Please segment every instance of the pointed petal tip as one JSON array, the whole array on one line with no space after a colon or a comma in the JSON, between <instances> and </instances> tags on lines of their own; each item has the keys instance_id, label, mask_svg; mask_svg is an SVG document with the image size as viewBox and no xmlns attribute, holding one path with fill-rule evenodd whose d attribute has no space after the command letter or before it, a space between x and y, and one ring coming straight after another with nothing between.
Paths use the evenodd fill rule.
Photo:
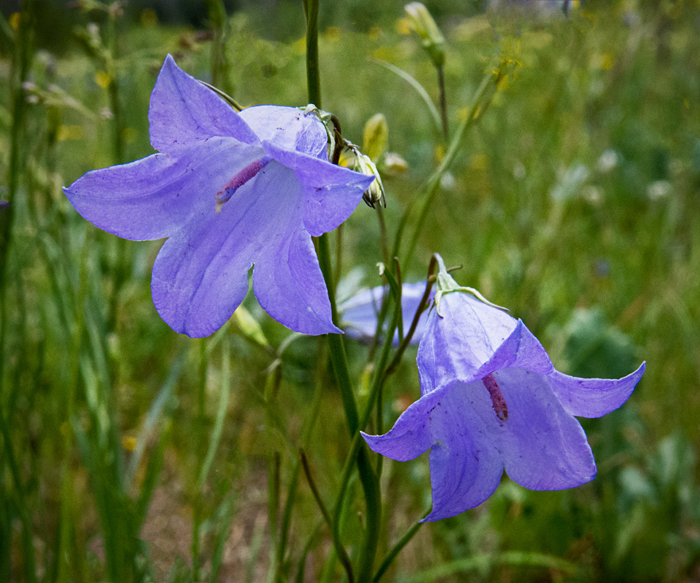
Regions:
<instances>
[{"instance_id":1,"label":"pointed petal tip","mask_svg":"<svg viewBox=\"0 0 700 583\"><path fill-rule=\"evenodd\" d=\"M370 448L374 451L375 451L372 445L377 439L381 437L382 436L372 435L368 434L360 430L360 434Z\"/></svg>"},{"instance_id":2,"label":"pointed petal tip","mask_svg":"<svg viewBox=\"0 0 700 583\"><path fill-rule=\"evenodd\" d=\"M424 518L419 521L420 523L433 522L460 515L467 511L475 508L479 506L489 498L486 499L472 506L469 506L456 511L450 510L446 507L438 508L433 507L430 513Z\"/></svg>"}]
</instances>

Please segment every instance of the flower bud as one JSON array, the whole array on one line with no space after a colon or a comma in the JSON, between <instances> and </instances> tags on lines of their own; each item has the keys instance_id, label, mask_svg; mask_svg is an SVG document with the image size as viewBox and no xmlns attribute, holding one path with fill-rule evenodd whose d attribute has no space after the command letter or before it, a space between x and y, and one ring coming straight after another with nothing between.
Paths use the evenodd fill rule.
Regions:
<instances>
[{"instance_id":1,"label":"flower bud","mask_svg":"<svg viewBox=\"0 0 700 583\"><path fill-rule=\"evenodd\" d=\"M372 161L376 162L385 150L388 140L388 125L383 114L377 113L369 119L365 125L363 135L363 145L362 150Z\"/></svg>"},{"instance_id":2,"label":"flower bud","mask_svg":"<svg viewBox=\"0 0 700 583\"><path fill-rule=\"evenodd\" d=\"M385 155L381 164L382 172L391 175L401 174L407 171L409 167L407 162L400 154L392 152L387 152Z\"/></svg>"},{"instance_id":3,"label":"flower bud","mask_svg":"<svg viewBox=\"0 0 700 583\"><path fill-rule=\"evenodd\" d=\"M412 27L421 37L423 47L428 53L435 66L439 68L443 66L445 61L445 50L444 48L445 40L437 25L427 9L421 2L413 2L405 6L405 10Z\"/></svg>"},{"instance_id":4,"label":"flower bud","mask_svg":"<svg viewBox=\"0 0 700 583\"><path fill-rule=\"evenodd\" d=\"M375 204L380 204L384 207L386 207L383 184L380 175L374 162L366 155L356 151L355 153L356 157L355 162L355 170L369 176L374 176L375 179L363 195L363 199L368 206L375 208Z\"/></svg>"}]
</instances>

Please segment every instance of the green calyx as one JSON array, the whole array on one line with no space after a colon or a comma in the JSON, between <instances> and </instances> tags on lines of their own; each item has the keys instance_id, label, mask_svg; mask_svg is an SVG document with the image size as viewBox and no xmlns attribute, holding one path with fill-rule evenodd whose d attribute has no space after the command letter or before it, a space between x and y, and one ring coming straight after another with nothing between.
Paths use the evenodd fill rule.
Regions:
<instances>
[{"instance_id":1,"label":"green calyx","mask_svg":"<svg viewBox=\"0 0 700 583\"><path fill-rule=\"evenodd\" d=\"M443 296L449 293L457 292L468 293L472 295L484 303L490 306L501 310L508 311L508 310L489 301L477 290L473 288L458 285L456 281L452 277L448 271L442 258L437 252L434 255L438 263L438 271L436 283L435 306L438 316L443 317L440 313L440 302Z\"/></svg>"}]
</instances>

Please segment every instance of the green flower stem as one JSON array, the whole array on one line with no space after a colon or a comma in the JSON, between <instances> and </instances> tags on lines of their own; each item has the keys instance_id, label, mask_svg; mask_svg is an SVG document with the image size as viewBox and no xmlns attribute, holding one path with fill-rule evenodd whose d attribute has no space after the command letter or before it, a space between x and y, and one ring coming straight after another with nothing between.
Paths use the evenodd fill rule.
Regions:
<instances>
[{"instance_id":1,"label":"green flower stem","mask_svg":"<svg viewBox=\"0 0 700 583\"><path fill-rule=\"evenodd\" d=\"M206 404L206 383L209 353L206 339L199 339L198 387L197 396L196 444L195 448L197 459L202 459L204 455L204 443L206 424L205 408ZM192 572L196 578L199 572L200 538L200 528L202 520L203 503L201 495L200 481L202 474L201 470L197 477L193 505L193 518L191 551L192 555Z\"/></svg>"},{"instance_id":2,"label":"green flower stem","mask_svg":"<svg viewBox=\"0 0 700 583\"><path fill-rule=\"evenodd\" d=\"M370 462L367 448L363 448L349 459L349 471L356 462L366 502L366 519L365 538L360 555L358 581L367 581L371 572L380 529L381 509L379 482ZM358 413L342 336L329 333L328 338L332 364L341 393L350 435L354 440L359 438L358 428L366 426L367 418L362 425L358 425ZM320 105L320 88L318 71L317 22L318 4L317 0L305 0L307 12L307 71L309 87L309 102ZM338 320L328 238L327 233L318 238L319 260L329 294L333 320L337 324ZM339 529L340 515L334 515L333 541L339 556L345 552L341 542ZM368 405L368 413L371 412L373 398ZM342 499L338 509L340 513L342 509ZM348 470L347 480L350 474Z\"/></svg>"},{"instance_id":3,"label":"green flower stem","mask_svg":"<svg viewBox=\"0 0 700 583\"><path fill-rule=\"evenodd\" d=\"M361 449L357 455L348 459L350 469L356 462L366 502L366 522L365 537L359 558L359 581L369 581L371 574L380 529L381 513L381 500L378 480L370 462L367 447ZM350 435L354 440L359 439L358 428L366 426L367 418L362 425L358 425L358 414L342 336L329 333L328 338L332 363L338 385L340 389ZM307 78L309 102L321 108L321 96L318 57L318 0L303 0L307 23L306 46ZM333 321L337 326L338 320L328 238L327 233L318 238L319 260L329 294ZM340 556L342 544L339 534L340 515L336 513L333 539L335 547ZM369 417L373 403L373 397L368 404L368 409L364 417ZM348 480L350 472L348 468Z\"/></svg>"},{"instance_id":4,"label":"green flower stem","mask_svg":"<svg viewBox=\"0 0 700 583\"><path fill-rule=\"evenodd\" d=\"M356 456L361 479L363 471L374 476L377 485L365 493L368 510L372 504L373 513L367 512L366 521L365 537L359 561L358 581L369 581L381 526L381 503L378 479L371 466L367 448L360 435L357 431L353 436L353 440L342 471L339 490L334 507L333 526L333 538L335 546L340 545L340 517L342 513L343 504ZM393 317L382 346L382 351L375 367L375 372L370 389L367 403L361 418L359 427L364 428L369 422L376 398L380 394L385 378L385 370L392 344L393 336L401 314L400 303L396 301Z\"/></svg>"},{"instance_id":5,"label":"green flower stem","mask_svg":"<svg viewBox=\"0 0 700 583\"><path fill-rule=\"evenodd\" d=\"M440 111L442 123L442 128L445 141L449 139L449 130L446 100L446 93L444 77L444 67L442 66L437 67L440 102Z\"/></svg>"},{"instance_id":6,"label":"green flower stem","mask_svg":"<svg viewBox=\"0 0 700 583\"><path fill-rule=\"evenodd\" d=\"M306 54L307 76L307 82L309 102L314 104L320 108L321 104L320 73L318 59L318 22L319 0L303 0L303 5L306 17L306 23L307 27L306 36Z\"/></svg>"},{"instance_id":7,"label":"green flower stem","mask_svg":"<svg viewBox=\"0 0 700 583\"><path fill-rule=\"evenodd\" d=\"M335 232L335 236L336 242L335 249L336 265L334 281L334 285L337 289L338 284L340 280L342 271L343 249L343 223L336 228Z\"/></svg>"},{"instance_id":8,"label":"green flower stem","mask_svg":"<svg viewBox=\"0 0 700 583\"><path fill-rule=\"evenodd\" d=\"M69 423L66 423L66 429L64 433L63 456L61 467L61 499L57 567L58 571L56 580L61 583L73 580L72 571L76 570L68 561L74 508L73 499L73 477L70 471L70 464L74 435ZM76 301L76 323L71 356L70 380L66 389L65 401L66 407L63 418L70 422L74 415L75 403L75 398L80 382L80 358L85 319L85 305L88 282L88 251L91 247L91 240L92 229L87 228L85 232L85 240L81 255L80 280Z\"/></svg>"},{"instance_id":9,"label":"green flower stem","mask_svg":"<svg viewBox=\"0 0 700 583\"><path fill-rule=\"evenodd\" d=\"M342 335L337 334L327 334L330 351L330 356L337 382L340 390L350 435L354 435L358 429L358 414L357 405L350 377L348 364ZM332 313L333 322L337 323L338 319L329 248L328 234L326 233L318 237L318 253L320 266L327 286Z\"/></svg>"},{"instance_id":10,"label":"green flower stem","mask_svg":"<svg viewBox=\"0 0 700 583\"><path fill-rule=\"evenodd\" d=\"M375 574L372 580L372 583L378 583L393 561L398 554L413 537L418 531L423 524L422 520L429 514L430 510L424 513L422 518L414 523L411 527L390 550L385 557Z\"/></svg>"},{"instance_id":11,"label":"green flower stem","mask_svg":"<svg viewBox=\"0 0 700 583\"><path fill-rule=\"evenodd\" d=\"M213 29L214 37L211 47L210 68L212 76L212 85L216 87L222 87L225 92L229 94L233 93L228 73L229 65L226 55L225 49L227 32L225 30L227 17L226 10L223 0L206 0L209 20Z\"/></svg>"},{"instance_id":12,"label":"green flower stem","mask_svg":"<svg viewBox=\"0 0 700 583\"><path fill-rule=\"evenodd\" d=\"M270 562L267 581L273 581L281 564L277 562L280 535L278 526L279 520L281 470L281 457L280 452L276 451L268 458L267 469L268 485L267 489L268 497L268 519L270 535L270 546L269 550ZM270 368L266 378L263 397L265 403L267 420L266 420L268 431L274 427L274 422L272 418L271 409L274 405L282 379L282 369L281 364ZM283 349L277 351L277 358L281 359Z\"/></svg>"},{"instance_id":13,"label":"green flower stem","mask_svg":"<svg viewBox=\"0 0 700 583\"><path fill-rule=\"evenodd\" d=\"M22 150L27 141L25 124L27 108L24 90L22 84L27 80L33 57L33 40L35 5L35 0L25 0L22 5L19 27L15 36L15 43L10 74L10 89L12 112L12 122L10 130L9 170L7 179L9 207L0 212L0 395L4 394L4 365L8 360L5 355L5 339L7 328L7 308L6 304L7 266L12 236L12 230L14 215L14 205L19 185L19 181L26 162Z\"/></svg>"},{"instance_id":14,"label":"green flower stem","mask_svg":"<svg viewBox=\"0 0 700 583\"><path fill-rule=\"evenodd\" d=\"M19 29L14 37L15 42L11 67L10 92L12 107L12 124L10 130L9 170L7 179L9 208L0 213L0 426L5 453L0 467L0 471L4 473L5 465L9 466L14 484L16 500L14 501L22 524L22 544L24 552L24 577L30 583L36 581L33 538L31 517L24 496L24 486L20 477L19 468L14 452L9 425L11 410L6 418L3 404L5 394L4 371L3 366L8 360L5 354L5 336L8 328L6 296L7 288L7 266L11 242L14 212L13 203L16 199L20 177L24 170L25 160L22 149L27 141L25 124L27 108L24 90L22 84L27 78L32 63L35 0L25 0L22 4ZM4 490L5 495L9 495L10 491Z\"/></svg>"},{"instance_id":15,"label":"green flower stem","mask_svg":"<svg viewBox=\"0 0 700 583\"><path fill-rule=\"evenodd\" d=\"M333 522L329 513L321 497L312 475L311 470L309 466L308 461L303 449L300 449L300 459L306 478L315 500L321 511L322 515L328 526L332 531L333 527ZM349 583L354 583L354 578L351 561L344 547L340 545L335 547L339 555L339 558L347 574Z\"/></svg>"},{"instance_id":16,"label":"green flower stem","mask_svg":"<svg viewBox=\"0 0 700 583\"><path fill-rule=\"evenodd\" d=\"M438 262L434 255L430 261L426 283L426 288L417 309L408 332L394 355L391 362L388 366L386 372L386 376L390 376L396 369L400 363L403 355L407 347L408 347L417 327L421 315L427 305L433 285L435 281L434 272Z\"/></svg>"},{"instance_id":17,"label":"green flower stem","mask_svg":"<svg viewBox=\"0 0 700 583\"><path fill-rule=\"evenodd\" d=\"M120 83L116 64L118 57L118 32L117 15L110 12L108 20L106 45L107 50L103 65L109 77L110 81L107 89L110 109L113 115L112 126L113 154L117 164L125 163L125 116L120 97ZM115 330L118 318L119 298L122 288L129 276L130 260L130 248L128 242L121 238L114 238L112 244L117 247L117 259L113 274L113 287L109 303L108 319L107 328L111 331Z\"/></svg>"},{"instance_id":18,"label":"green flower stem","mask_svg":"<svg viewBox=\"0 0 700 583\"><path fill-rule=\"evenodd\" d=\"M324 523L324 520L320 520L309 537L304 547L297 571L296 580L295 578L296 583L303 583L304 581L306 559L313 546L316 539Z\"/></svg>"},{"instance_id":19,"label":"green flower stem","mask_svg":"<svg viewBox=\"0 0 700 583\"><path fill-rule=\"evenodd\" d=\"M277 551L275 580L280 579L280 570L284 560L288 536L301 468L301 459L296 457L287 491L286 500L280 528L280 540ZM324 374L327 356L325 349L326 345L322 338L319 338L318 347L317 370L315 387L311 407L311 412L304 421L301 436L301 448L307 448L318 416L325 384Z\"/></svg>"},{"instance_id":20,"label":"green flower stem","mask_svg":"<svg viewBox=\"0 0 700 583\"><path fill-rule=\"evenodd\" d=\"M376 208L377 214L380 230L380 246L382 253L382 260L385 265L389 265L390 261L389 256L388 244L388 240L385 217L384 212L382 205L378 204Z\"/></svg>"},{"instance_id":21,"label":"green flower stem","mask_svg":"<svg viewBox=\"0 0 700 583\"><path fill-rule=\"evenodd\" d=\"M442 125L441 116L427 91L415 78L405 71L388 62L378 58L371 56L367 59L383 67L397 75L409 84L417 92L429 111L435 130L439 135Z\"/></svg>"},{"instance_id":22,"label":"green flower stem","mask_svg":"<svg viewBox=\"0 0 700 583\"><path fill-rule=\"evenodd\" d=\"M497 85L501 78L501 70L485 75L476 93L473 103L469 109L467 115L452 139L446 154L439 166L420 188L419 193L409 204L400 221L395 240L393 256L399 256L400 247L404 229L415 205L419 205L417 222L413 231L406 254L402 259L402 263L406 269L409 265L428 212L439 189L441 178L453 162L470 128L480 119L493 98Z\"/></svg>"}]
</instances>

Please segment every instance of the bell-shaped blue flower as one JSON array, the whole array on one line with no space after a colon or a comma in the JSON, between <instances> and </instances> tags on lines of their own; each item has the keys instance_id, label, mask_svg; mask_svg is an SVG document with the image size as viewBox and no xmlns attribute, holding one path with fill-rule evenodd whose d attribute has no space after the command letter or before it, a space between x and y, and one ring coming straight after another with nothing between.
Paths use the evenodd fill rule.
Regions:
<instances>
[{"instance_id":1,"label":"bell-shaped blue flower","mask_svg":"<svg viewBox=\"0 0 700 583\"><path fill-rule=\"evenodd\" d=\"M128 240L148 240L168 238L158 254L152 273L152 296L158 313L176 331L195 337L207 336L221 327L243 300L248 289L247 271L254 265L253 288L259 303L272 317L293 330L308 334L341 332L333 323L328 295L311 238L334 229L349 217L373 179L328 162L326 129L316 116L291 107L259 106L236 112L212 91L181 70L168 55L152 92L149 114L151 144L159 153L131 163L89 172L63 191L79 213L96 226Z\"/></svg>"},{"instance_id":2,"label":"bell-shaped blue flower","mask_svg":"<svg viewBox=\"0 0 700 583\"><path fill-rule=\"evenodd\" d=\"M521 321L465 292L446 272L441 261L435 307L430 313L417 358L421 385L421 398L408 407L388 433L381 436L362 435L371 449L394 460L403 461L414 459L429 449L433 508L425 520L431 521L453 516L475 507L490 497L499 485L504 469L512 480L524 487L535 490L556 490L579 486L595 478L596 465L584 431L575 417L600 417L618 408L627 400L644 371L645 365L623 379L585 379L568 376L557 371L540 343Z\"/></svg>"},{"instance_id":3,"label":"bell-shaped blue flower","mask_svg":"<svg viewBox=\"0 0 700 583\"><path fill-rule=\"evenodd\" d=\"M377 319L382 305L384 294L389 292L388 286L378 286L373 288L365 289L341 303L338 307L342 327L350 338L367 341L372 339L376 333ZM426 286L425 281L415 283L406 283L402 285L401 300L402 316L405 333L411 324L424 294ZM428 312L424 311L420 316L410 343L415 344L419 343L424 333ZM398 330L394 337L394 343L398 344Z\"/></svg>"}]
</instances>

